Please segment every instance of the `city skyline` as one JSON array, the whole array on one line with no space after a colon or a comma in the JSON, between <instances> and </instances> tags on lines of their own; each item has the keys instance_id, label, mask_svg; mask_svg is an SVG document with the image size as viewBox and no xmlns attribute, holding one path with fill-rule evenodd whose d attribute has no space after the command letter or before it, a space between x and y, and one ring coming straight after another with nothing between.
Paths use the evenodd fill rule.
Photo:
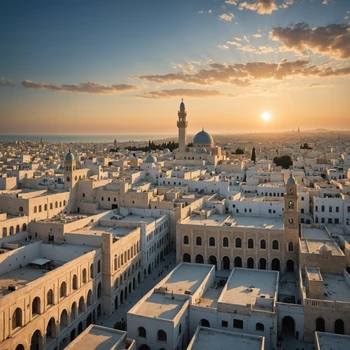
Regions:
<instances>
[{"instance_id":1,"label":"city skyline","mask_svg":"<svg viewBox=\"0 0 350 350\"><path fill-rule=\"evenodd\" d=\"M0 63L0 111L3 134L130 134L175 135L177 111L182 97L185 101L188 114L189 133L195 133L203 127L213 134L223 133L228 134L285 130L326 128L334 130L348 130L349 107L348 102L350 63L350 6L347 0L313 0L192 1L164 2L156 1L84 2L84 6L66 1L48 4L41 1L28 4L24 1L7 1L1 6L0 17L4 34L2 59ZM263 113L269 113L272 118L262 118Z\"/></svg>"}]
</instances>

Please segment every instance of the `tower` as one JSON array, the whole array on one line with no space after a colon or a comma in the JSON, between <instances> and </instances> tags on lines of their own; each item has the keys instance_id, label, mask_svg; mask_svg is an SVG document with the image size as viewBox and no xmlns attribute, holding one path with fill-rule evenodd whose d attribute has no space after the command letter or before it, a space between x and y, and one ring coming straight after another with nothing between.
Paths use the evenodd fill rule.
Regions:
<instances>
[{"instance_id":1,"label":"tower","mask_svg":"<svg viewBox=\"0 0 350 350\"><path fill-rule=\"evenodd\" d=\"M71 154L70 149L65 158L64 165L64 172L65 188L73 188L77 182L77 178L75 174L76 168L76 162L73 154Z\"/></svg>"},{"instance_id":2,"label":"tower","mask_svg":"<svg viewBox=\"0 0 350 350\"><path fill-rule=\"evenodd\" d=\"M297 185L291 173L286 183L286 191L284 197L284 242L285 252L284 256L285 268L286 271L295 271L296 266L295 266L298 260L299 234L298 209L298 202Z\"/></svg>"},{"instance_id":3,"label":"tower","mask_svg":"<svg viewBox=\"0 0 350 350\"><path fill-rule=\"evenodd\" d=\"M186 152L186 129L188 125L188 123L186 119L187 113L185 109L185 105L182 98L182 101L180 105L180 109L178 112L178 119L177 123L179 139L179 152Z\"/></svg>"}]
</instances>

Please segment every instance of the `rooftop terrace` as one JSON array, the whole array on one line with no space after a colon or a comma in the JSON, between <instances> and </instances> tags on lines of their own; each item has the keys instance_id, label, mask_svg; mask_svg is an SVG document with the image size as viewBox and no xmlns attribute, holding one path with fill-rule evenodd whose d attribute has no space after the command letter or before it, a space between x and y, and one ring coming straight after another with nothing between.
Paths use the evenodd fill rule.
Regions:
<instances>
[{"instance_id":1,"label":"rooftop terrace","mask_svg":"<svg viewBox=\"0 0 350 350\"><path fill-rule=\"evenodd\" d=\"M337 334L321 332L316 332L315 334L316 340L316 344L317 342L319 346L320 347L315 349L326 350L348 350L350 347L350 336L341 335Z\"/></svg>"}]
</instances>

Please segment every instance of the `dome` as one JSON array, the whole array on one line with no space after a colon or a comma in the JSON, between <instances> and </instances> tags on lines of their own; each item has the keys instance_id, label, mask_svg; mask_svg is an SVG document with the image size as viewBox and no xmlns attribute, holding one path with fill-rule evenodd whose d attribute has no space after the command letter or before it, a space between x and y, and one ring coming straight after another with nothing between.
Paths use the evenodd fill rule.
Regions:
<instances>
[{"instance_id":1,"label":"dome","mask_svg":"<svg viewBox=\"0 0 350 350\"><path fill-rule=\"evenodd\" d=\"M293 177L291 173L290 176L287 181L287 184L292 185L294 185L296 183L294 178Z\"/></svg>"},{"instance_id":2,"label":"dome","mask_svg":"<svg viewBox=\"0 0 350 350\"><path fill-rule=\"evenodd\" d=\"M170 153L170 150L167 148L166 147L163 151L164 154Z\"/></svg>"},{"instance_id":3,"label":"dome","mask_svg":"<svg viewBox=\"0 0 350 350\"><path fill-rule=\"evenodd\" d=\"M205 132L204 129L203 130L196 134L193 141L194 146L199 145L205 145L211 147L214 143L214 141L212 137L209 133Z\"/></svg>"},{"instance_id":4,"label":"dome","mask_svg":"<svg viewBox=\"0 0 350 350\"><path fill-rule=\"evenodd\" d=\"M153 163L157 162L157 159L154 155L153 157L150 153L150 156L149 154L145 161L145 163Z\"/></svg>"},{"instance_id":5,"label":"dome","mask_svg":"<svg viewBox=\"0 0 350 350\"><path fill-rule=\"evenodd\" d=\"M325 242L324 244L319 247L319 252L321 253L331 251L330 247L327 246Z\"/></svg>"},{"instance_id":6,"label":"dome","mask_svg":"<svg viewBox=\"0 0 350 350\"><path fill-rule=\"evenodd\" d=\"M196 153L207 153L207 152L206 148L202 147L200 148L198 148L193 151Z\"/></svg>"},{"instance_id":7,"label":"dome","mask_svg":"<svg viewBox=\"0 0 350 350\"><path fill-rule=\"evenodd\" d=\"M66 161L74 161L74 159L75 159L73 154L72 154L70 150L69 151L66 155L65 160Z\"/></svg>"}]
</instances>

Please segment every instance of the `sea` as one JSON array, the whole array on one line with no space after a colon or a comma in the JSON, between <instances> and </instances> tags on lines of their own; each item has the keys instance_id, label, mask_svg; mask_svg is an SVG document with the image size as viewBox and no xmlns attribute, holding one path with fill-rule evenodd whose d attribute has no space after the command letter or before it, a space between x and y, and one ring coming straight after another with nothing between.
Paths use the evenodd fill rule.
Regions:
<instances>
[{"instance_id":1,"label":"sea","mask_svg":"<svg viewBox=\"0 0 350 350\"><path fill-rule=\"evenodd\" d=\"M175 138L177 135L151 135L147 134L141 135L142 134L134 135L69 135L14 135L6 134L4 135L0 135L0 141L28 141L39 142L43 139L43 142L58 143L113 143L115 139L118 142L134 142L160 140L171 138Z\"/></svg>"}]
</instances>

